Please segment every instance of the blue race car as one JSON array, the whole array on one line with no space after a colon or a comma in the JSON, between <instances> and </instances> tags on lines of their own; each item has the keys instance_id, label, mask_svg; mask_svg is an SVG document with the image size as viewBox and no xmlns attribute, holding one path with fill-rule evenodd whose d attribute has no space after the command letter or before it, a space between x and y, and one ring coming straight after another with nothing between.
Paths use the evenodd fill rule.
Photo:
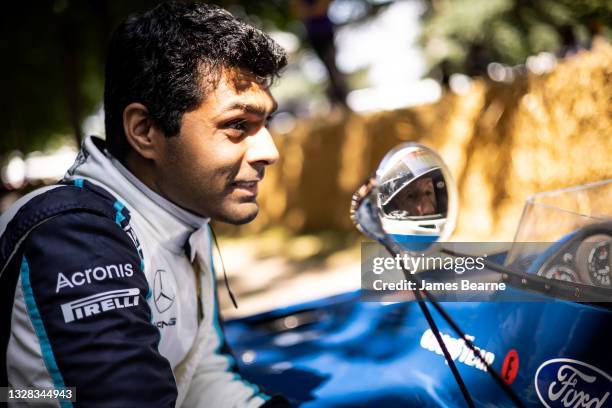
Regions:
<instances>
[{"instance_id":1,"label":"blue race car","mask_svg":"<svg viewBox=\"0 0 612 408\"><path fill-rule=\"evenodd\" d=\"M608 407L612 406L612 313L611 258L612 227L606 207L612 194L612 179L604 182L534 196L528 200L514 243L509 251L489 256L481 275L508 285L504 293L484 293L469 301L441 302L428 290L414 290L410 300L388 302L364 301L364 290L344 294L227 322L224 329L245 378L288 397L294 405L305 407L383 407L392 406L447 407ZM437 155L424 147L411 144L407 151L418 159L421 173L409 174L412 158L398 153L404 146L394 150L395 162L383 161L377 173L354 200L352 215L361 231L394 253L424 249L423 242L429 242L422 226L432 219L437 220L431 234L446 236L454 224L456 200L447 170ZM394 196L401 194L381 182L381 174L403 189L409 179L423 179L433 166L437 169L434 187L447 186L443 211L439 211L440 195L431 198L429 214L417 214L415 202L388 210ZM405 277L419 281L451 282L456 276L437 270L425 270ZM383 218L394 212L393 221L405 219L407 223L405 235L394 222L390 232ZM389 165L399 169L401 177L389 177ZM585 200L591 203L588 213L576 211L578 205L584 208ZM442 248L448 255L461 256L456 250ZM421 239L409 240L406 235L422 234ZM420 216L427 218L415 229ZM411 197L419 201L418 192Z\"/></svg>"}]
</instances>

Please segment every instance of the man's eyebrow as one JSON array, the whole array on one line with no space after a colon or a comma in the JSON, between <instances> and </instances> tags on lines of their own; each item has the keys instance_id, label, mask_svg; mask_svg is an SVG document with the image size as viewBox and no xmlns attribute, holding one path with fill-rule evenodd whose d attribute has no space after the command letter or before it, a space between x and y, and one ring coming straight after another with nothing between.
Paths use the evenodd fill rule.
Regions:
<instances>
[{"instance_id":1,"label":"man's eyebrow","mask_svg":"<svg viewBox=\"0 0 612 408\"><path fill-rule=\"evenodd\" d=\"M262 116L270 115L276 111L278 107L278 102L274 101L272 108L269 112L264 106L260 105L241 103L235 103L223 108L221 114L231 111L236 110L240 110L245 112Z\"/></svg>"}]
</instances>

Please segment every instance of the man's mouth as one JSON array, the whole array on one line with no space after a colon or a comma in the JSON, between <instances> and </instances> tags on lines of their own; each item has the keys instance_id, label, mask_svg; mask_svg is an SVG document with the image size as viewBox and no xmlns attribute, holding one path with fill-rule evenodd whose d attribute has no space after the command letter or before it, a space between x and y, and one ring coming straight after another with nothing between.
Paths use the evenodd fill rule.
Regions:
<instances>
[{"instance_id":1,"label":"man's mouth","mask_svg":"<svg viewBox=\"0 0 612 408\"><path fill-rule=\"evenodd\" d=\"M234 181L231 185L235 188L247 192L249 195L256 196L258 192L258 184L260 180L258 179L256 180L250 180Z\"/></svg>"}]
</instances>

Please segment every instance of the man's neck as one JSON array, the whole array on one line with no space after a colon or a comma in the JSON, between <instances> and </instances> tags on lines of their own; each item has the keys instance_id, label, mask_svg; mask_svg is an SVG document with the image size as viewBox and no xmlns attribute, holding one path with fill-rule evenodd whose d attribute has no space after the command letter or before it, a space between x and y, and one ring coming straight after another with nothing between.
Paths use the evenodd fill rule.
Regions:
<instances>
[{"instance_id":1,"label":"man's neck","mask_svg":"<svg viewBox=\"0 0 612 408\"><path fill-rule=\"evenodd\" d=\"M126 155L125 160L120 160L120 163L133 175L147 187L157 194L167 199L158 185L154 176L154 164L150 161L146 160L131 152Z\"/></svg>"},{"instance_id":2,"label":"man's neck","mask_svg":"<svg viewBox=\"0 0 612 408\"><path fill-rule=\"evenodd\" d=\"M178 205L165 195L156 181L153 163L131 153L122 161L115 159L125 170L130 173L133 178L137 180L132 183L140 183L151 192L142 191L160 205L160 201L165 202L162 206L172 213L180 218L185 222L196 228L208 222L208 218L197 214ZM152 198L153 193L161 198Z\"/></svg>"}]
</instances>

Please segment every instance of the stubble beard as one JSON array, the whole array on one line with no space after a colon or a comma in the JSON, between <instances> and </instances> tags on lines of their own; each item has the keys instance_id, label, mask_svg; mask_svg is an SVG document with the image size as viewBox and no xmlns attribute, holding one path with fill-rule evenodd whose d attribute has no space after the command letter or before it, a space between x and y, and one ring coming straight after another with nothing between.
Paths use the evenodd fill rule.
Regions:
<instances>
[{"instance_id":1,"label":"stubble beard","mask_svg":"<svg viewBox=\"0 0 612 408\"><path fill-rule=\"evenodd\" d=\"M254 210L246 214L238 214L234 211L221 211L210 218L213 220L229 224L236 225L243 225L248 223L254 220L258 214L259 210L258 204L255 201L251 202L254 206ZM243 205L247 203L243 203Z\"/></svg>"}]
</instances>

